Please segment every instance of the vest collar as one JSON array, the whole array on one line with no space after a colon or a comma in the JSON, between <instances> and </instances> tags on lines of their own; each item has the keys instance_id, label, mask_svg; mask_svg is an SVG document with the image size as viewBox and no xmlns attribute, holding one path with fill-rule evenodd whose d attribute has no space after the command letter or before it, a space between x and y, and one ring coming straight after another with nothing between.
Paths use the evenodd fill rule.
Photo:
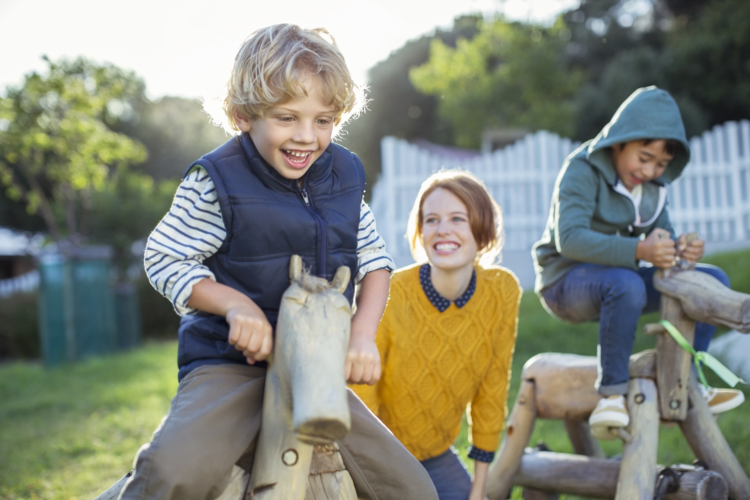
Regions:
<instances>
[{"instance_id":1,"label":"vest collar","mask_svg":"<svg viewBox=\"0 0 750 500\"><path fill-rule=\"evenodd\" d=\"M295 191L294 180L285 178L281 175L265 161L258 151L248 133L244 132L238 138L244 152L250 168L266 187L274 191L283 192ZM317 185L324 182L330 176L333 167L332 156L330 145L309 169L305 175L304 180L305 184L313 188Z\"/></svg>"}]
</instances>

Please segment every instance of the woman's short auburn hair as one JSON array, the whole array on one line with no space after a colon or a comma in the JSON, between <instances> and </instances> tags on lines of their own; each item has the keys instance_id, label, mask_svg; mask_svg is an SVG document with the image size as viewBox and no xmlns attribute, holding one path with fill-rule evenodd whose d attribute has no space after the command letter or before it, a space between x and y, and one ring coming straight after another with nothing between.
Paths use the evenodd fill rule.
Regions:
<instances>
[{"instance_id":1,"label":"woman's short auburn hair","mask_svg":"<svg viewBox=\"0 0 750 500\"><path fill-rule=\"evenodd\" d=\"M364 103L363 90L358 88L352 79L344 58L333 37L324 28L304 29L296 25L278 24L255 31L242 45L236 57L230 78L227 84L227 93L222 106L228 120L228 126L235 131L240 131L236 119L237 113L250 121L261 118L268 109L291 99L308 94L300 80L310 74L320 79L325 98L332 104L336 112L334 125L339 125L343 115L355 113Z\"/></svg>"},{"instance_id":2,"label":"woman's short auburn hair","mask_svg":"<svg viewBox=\"0 0 750 500\"><path fill-rule=\"evenodd\" d=\"M478 248L476 261L486 265L498 262L503 244L503 234L502 213L499 206L487 190L483 182L471 173L467 171L455 169L451 170L443 170L432 175L422 183L419 193L416 198L408 220L407 237L413 257L418 262L426 260L426 255L422 241L423 221L423 206L427 197L437 189L443 189L451 193L461 201L467 209L470 227Z\"/></svg>"}]
</instances>

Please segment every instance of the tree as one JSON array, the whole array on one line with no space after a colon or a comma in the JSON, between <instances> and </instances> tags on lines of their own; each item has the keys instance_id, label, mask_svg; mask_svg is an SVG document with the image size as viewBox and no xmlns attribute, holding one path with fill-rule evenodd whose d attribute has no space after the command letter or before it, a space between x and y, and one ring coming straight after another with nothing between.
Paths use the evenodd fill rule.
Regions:
<instances>
[{"instance_id":1,"label":"tree","mask_svg":"<svg viewBox=\"0 0 750 500\"><path fill-rule=\"evenodd\" d=\"M53 62L46 58L48 65L48 74L30 73L20 88L7 88L7 97L0 99L0 177L10 199L23 201L29 213L41 215L52 238L58 240L65 236L75 243L85 231L93 193L103 190L112 172L145 161L147 154L145 148L138 142L109 128L106 122L115 123L133 113L132 101L142 99L144 84L135 75L108 64L98 65L81 58L71 61Z\"/></svg>"},{"instance_id":2,"label":"tree","mask_svg":"<svg viewBox=\"0 0 750 500\"><path fill-rule=\"evenodd\" d=\"M671 88L678 94L688 96L706 113L708 126L728 121L750 118L750 31L750 2L743 0L719 0L705 4L699 13L688 21L685 26L668 34L668 49L669 65L667 69Z\"/></svg>"},{"instance_id":3,"label":"tree","mask_svg":"<svg viewBox=\"0 0 750 500\"><path fill-rule=\"evenodd\" d=\"M151 177L137 172L121 169L114 174L101 191L97 191L92 194L91 205L93 214L88 225L88 240L95 243L102 243L111 246L114 252L113 262L121 280L125 279L131 265L135 264L142 273L143 250L138 243L144 240L168 210L180 180L174 179L156 181Z\"/></svg>"},{"instance_id":4,"label":"tree","mask_svg":"<svg viewBox=\"0 0 750 500\"><path fill-rule=\"evenodd\" d=\"M209 117L203 110L200 100L166 96L157 100L145 102L138 108L138 119L121 123L116 129L141 142L148 150L148 159L137 167L138 171L148 174L155 179L180 178L193 161L225 142L229 137L224 130L212 124Z\"/></svg>"},{"instance_id":5,"label":"tree","mask_svg":"<svg viewBox=\"0 0 750 500\"><path fill-rule=\"evenodd\" d=\"M455 46L457 39L470 39L477 34L481 15L467 15L456 18L450 30L438 29L433 33L408 42L385 60L375 65L369 72L369 110L358 118L346 125L342 136L338 141L359 155L363 161L368 179L368 185L372 186L380 170L380 141L385 136L393 136L405 139L423 138L433 142L450 143L453 135L450 124L437 115L437 98L418 91L409 79L409 70L428 61L431 40L440 40L448 46Z\"/></svg>"},{"instance_id":6,"label":"tree","mask_svg":"<svg viewBox=\"0 0 750 500\"><path fill-rule=\"evenodd\" d=\"M569 32L563 23L559 22L550 28L498 19L480 24L480 32L471 40L459 39L454 49L439 41L432 41L429 62L411 70L410 77L416 88L424 93L438 97L438 114L452 125L456 145L477 148L485 128L512 128L545 129L569 136L573 133L575 110L573 98L584 76L581 71L565 68L562 54Z\"/></svg>"}]
</instances>

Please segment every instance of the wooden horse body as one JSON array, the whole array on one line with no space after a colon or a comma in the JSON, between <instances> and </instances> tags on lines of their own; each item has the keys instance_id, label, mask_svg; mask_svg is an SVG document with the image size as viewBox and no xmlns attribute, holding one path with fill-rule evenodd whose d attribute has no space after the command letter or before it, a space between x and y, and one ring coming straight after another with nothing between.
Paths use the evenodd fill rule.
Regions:
<instances>
[{"instance_id":1,"label":"wooden horse body","mask_svg":"<svg viewBox=\"0 0 750 500\"><path fill-rule=\"evenodd\" d=\"M660 326L647 325L647 333L660 335L656 349L631 356L627 403L631 425L619 435L625 442L621 461L606 460L598 443L591 435L586 421L600 398L594 389L597 370L596 357L548 353L534 356L524 366L521 385L497 459L489 474L488 493L490 500L505 499L513 484L531 488L533 498L558 498L548 493L566 493L624 500L653 498L658 470L656 463L659 420L677 422L696 457L709 464L712 470L684 470L677 489L663 498L706 500L715 499L750 500L750 481L728 445L699 390L695 375L691 373L691 358ZM735 328L746 333L750 330L750 296L729 290L717 280L701 272L671 270L668 274L658 270L654 281L656 288L662 292L661 316L675 325L691 344L696 320ZM543 452L525 453L536 418L560 419L564 421L575 451L582 456Z\"/></svg>"},{"instance_id":2,"label":"wooden horse body","mask_svg":"<svg viewBox=\"0 0 750 500\"><path fill-rule=\"evenodd\" d=\"M234 466L229 484L217 500L357 500L356 492L351 478L344 466L336 441L344 437L350 429L350 417L344 373L344 364L350 336L351 306L342 294L350 280L349 267L339 267L332 283L303 273L301 257L293 255L290 266L291 285L282 297L273 353L266 377L261 429L249 472L239 465ZM113 500L117 498L126 481L127 475L96 499Z\"/></svg>"}]
</instances>

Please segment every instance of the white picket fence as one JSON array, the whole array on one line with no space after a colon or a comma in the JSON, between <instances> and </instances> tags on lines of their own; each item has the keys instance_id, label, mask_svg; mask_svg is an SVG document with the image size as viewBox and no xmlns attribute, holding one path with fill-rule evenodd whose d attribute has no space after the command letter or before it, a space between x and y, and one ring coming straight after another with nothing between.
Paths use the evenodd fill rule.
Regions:
<instances>
[{"instance_id":1,"label":"white picket fence","mask_svg":"<svg viewBox=\"0 0 750 500\"><path fill-rule=\"evenodd\" d=\"M421 184L428 175L441 169L461 168L470 171L482 179L503 210L505 234L503 264L515 271L525 288L533 287L533 270L530 252L533 244L542 235L548 215L550 199L557 174L564 160L580 144L545 131L539 131L501 150L464 160L443 157L393 137L382 139L382 173L374 188L370 206L376 218L379 232L386 240L390 252L400 267L413 262L405 237L408 215ZM708 250L750 246L750 186L748 177L750 168L750 121L744 120L718 126L691 140L692 158L682 177L669 188L670 214L677 233L698 231L707 243Z\"/></svg>"}]
</instances>

